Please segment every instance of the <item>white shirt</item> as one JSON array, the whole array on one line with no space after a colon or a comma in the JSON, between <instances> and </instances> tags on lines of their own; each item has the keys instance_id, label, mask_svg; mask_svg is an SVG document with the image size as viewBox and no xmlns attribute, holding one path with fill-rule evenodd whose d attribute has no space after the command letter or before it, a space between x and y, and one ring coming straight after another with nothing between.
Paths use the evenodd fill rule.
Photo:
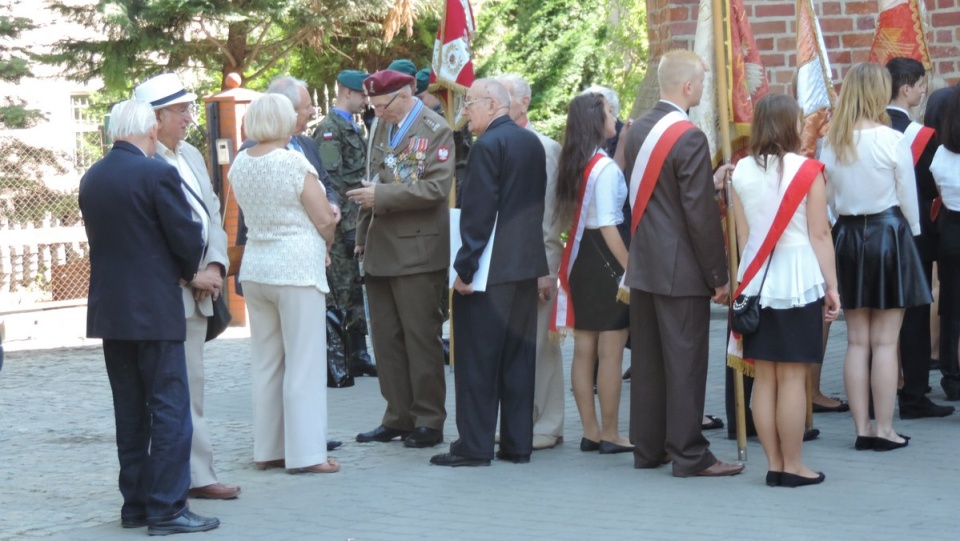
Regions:
<instances>
[{"instance_id":1,"label":"white shirt","mask_svg":"<svg viewBox=\"0 0 960 541\"><path fill-rule=\"evenodd\" d=\"M826 187L829 207L836 216L859 216L876 214L895 206L899 206L914 235L920 235L919 214L913 158L909 148L900 144L903 134L887 126L855 130L853 134L857 156L852 163L841 163L827 140L820 158L825 165Z\"/></svg>"},{"instance_id":2,"label":"white shirt","mask_svg":"<svg viewBox=\"0 0 960 541\"><path fill-rule=\"evenodd\" d=\"M168 163L176 168L184 182L193 190L193 195L186 187L182 187L184 194L193 211L193 218L202 224L202 236L205 246L208 242L209 216L199 198L204 197L199 181L193 173L189 165L181 153L182 141L177 143L176 153L157 140L157 153Z\"/></svg>"},{"instance_id":3,"label":"white shirt","mask_svg":"<svg viewBox=\"0 0 960 541\"><path fill-rule=\"evenodd\" d=\"M622 209L628 192L624 175L614 161L610 161L599 173L597 178L593 196L588 206L585 227L589 229L598 229L605 226L614 226L622 223L624 218Z\"/></svg>"},{"instance_id":4,"label":"white shirt","mask_svg":"<svg viewBox=\"0 0 960 541\"><path fill-rule=\"evenodd\" d=\"M949 151L942 144L937 150L929 168L940 191L943 204L951 211L960 211L960 154Z\"/></svg>"},{"instance_id":5,"label":"white shirt","mask_svg":"<svg viewBox=\"0 0 960 541\"><path fill-rule=\"evenodd\" d=\"M674 103L667 100L661 98L659 101L661 101L676 108L680 113L682 113L685 119L689 120L689 117L687 111L682 108L678 105Z\"/></svg>"}]
</instances>

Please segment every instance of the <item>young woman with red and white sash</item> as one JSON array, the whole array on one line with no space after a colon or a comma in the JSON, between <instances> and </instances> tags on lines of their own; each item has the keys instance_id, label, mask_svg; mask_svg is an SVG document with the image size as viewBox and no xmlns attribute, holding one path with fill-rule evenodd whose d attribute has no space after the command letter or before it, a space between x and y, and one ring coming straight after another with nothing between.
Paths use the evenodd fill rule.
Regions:
<instances>
[{"instance_id":1,"label":"young woman with red and white sash","mask_svg":"<svg viewBox=\"0 0 960 541\"><path fill-rule=\"evenodd\" d=\"M623 352L628 334L628 305L617 302L619 282L627 265L628 251L617 227L623 220L622 208L627 195L626 183L618 165L599 148L604 141L615 134L615 119L612 106L598 94L585 94L575 97L569 106L566 129L559 162L557 192L558 219L570 221L569 236L561 262L560 279L553 329L574 329L574 354L571 376L575 398L583 426L582 451L599 451L604 454L633 451L629 441L619 434L618 423ZM597 390L601 416L598 424L593 391L594 368L599 355Z\"/></svg>"},{"instance_id":2,"label":"young woman with red and white sash","mask_svg":"<svg viewBox=\"0 0 960 541\"><path fill-rule=\"evenodd\" d=\"M735 220L741 253L739 272L741 284L737 294L760 297L760 325L755 333L743 336L743 357L755 361L755 378L752 401L753 419L768 461L767 484L771 486L803 486L822 482L825 475L810 470L802 462L802 440L805 427L807 366L822 361L823 321L836 319L840 309L832 241L830 235L822 163L795 154L800 150L801 111L795 100L783 95L767 95L756 104L750 143L750 155L740 160L733 174Z\"/></svg>"}]
</instances>

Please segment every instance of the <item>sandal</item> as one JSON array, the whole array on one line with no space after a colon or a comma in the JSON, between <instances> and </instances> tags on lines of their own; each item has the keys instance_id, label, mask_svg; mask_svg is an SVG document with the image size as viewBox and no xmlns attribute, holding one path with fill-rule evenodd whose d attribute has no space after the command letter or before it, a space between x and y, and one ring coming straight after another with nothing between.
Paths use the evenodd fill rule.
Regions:
<instances>
[{"instance_id":1,"label":"sandal","mask_svg":"<svg viewBox=\"0 0 960 541\"><path fill-rule=\"evenodd\" d=\"M702 422L702 430L711 430L723 428L725 426L723 422L720 418L710 415L704 415L705 419L709 419L709 422Z\"/></svg>"},{"instance_id":2,"label":"sandal","mask_svg":"<svg viewBox=\"0 0 960 541\"><path fill-rule=\"evenodd\" d=\"M849 411L849 405L843 400L838 398L830 397L829 398L838 402L837 406L826 406L820 405L814 402L812 405L812 411L815 413L838 412L844 412Z\"/></svg>"},{"instance_id":3,"label":"sandal","mask_svg":"<svg viewBox=\"0 0 960 541\"><path fill-rule=\"evenodd\" d=\"M303 473L334 473L340 471L340 464L335 458L329 457L327 461L323 463L301 468L293 468L288 470L288 473L294 474Z\"/></svg>"}]
</instances>

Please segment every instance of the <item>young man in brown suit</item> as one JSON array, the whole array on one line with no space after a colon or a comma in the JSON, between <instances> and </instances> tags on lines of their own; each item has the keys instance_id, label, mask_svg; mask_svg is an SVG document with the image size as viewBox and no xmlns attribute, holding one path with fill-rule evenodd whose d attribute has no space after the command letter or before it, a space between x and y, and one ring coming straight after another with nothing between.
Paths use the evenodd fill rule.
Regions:
<instances>
[{"instance_id":1,"label":"young man in brown suit","mask_svg":"<svg viewBox=\"0 0 960 541\"><path fill-rule=\"evenodd\" d=\"M708 360L709 300L723 304L729 296L728 274L720 218L713 196L714 189L707 138L701 131L691 126L670 148L646 208L635 229L630 246L626 282L630 289L630 336L635 354L632 359L630 440L635 444L635 468L655 468L672 458L674 477L735 475L743 470L743 466L722 463L711 453L701 428ZM635 167L645 171L648 162L637 159L642 146L659 121L671 113L679 113L685 122L688 109L699 104L702 95L705 67L701 59L690 51L674 50L664 55L658 67L661 100L633 125L626 138L626 177L631 179L631 202L640 179L633 180Z\"/></svg>"},{"instance_id":2,"label":"young man in brown suit","mask_svg":"<svg viewBox=\"0 0 960 541\"><path fill-rule=\"evenodd\" d=\"M443 441L442 429L446 418L444 360L440 337L442 324L441 300L449 263L449 223L448 194L452 184L455 164L453 134L445 121L411 94L412 77L390 70L382 70L364 80L363 87L380 122L372 138L370 161L370 181L345 194L362 207L356 232L356 253L363 256L374 352L377 360L381 392L388 404L380 426L357 436L359 442L387 442L399 437L408 448L432 447Z\"/></svg>"}]
</instances>

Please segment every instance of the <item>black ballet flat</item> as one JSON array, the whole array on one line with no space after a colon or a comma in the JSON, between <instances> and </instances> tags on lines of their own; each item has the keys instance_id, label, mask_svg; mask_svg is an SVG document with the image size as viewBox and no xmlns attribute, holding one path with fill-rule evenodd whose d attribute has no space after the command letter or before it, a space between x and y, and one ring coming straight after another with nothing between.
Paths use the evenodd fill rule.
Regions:
<instances>
[{"instance_id":1,"label":"black ballet flat","mask_svg":"<svg viewBox=\"0 0 960 541\"><path fill-rule=\"evenodd\" d=\"M634 446L627 446L604 440L599 443L599 454L614 454L630 452L634 450Z\"/></svg>"},{"instance_id":2,"label":"black ballet flat","mask_svg":"<svg viewBox=\"0 0 960 541\"><path fill-rule=\"evenodd\" d=\"M600 442L595 441L582 437L580 444L580 450L584 452L595 452L600 450L601 446Z\"/></svg>"},{"instance_id":3,"label":"black ballet flat","mask_svg":"<svg viewBox=\"0 0 960 541\"><path fill-rule=\"evenodd\" d=\"M784 472L768 471L766 475L766 485L772 487L781 486L782 474Z\"/></svg>"},{"instance_id":4,"label":"black ballet flat","mask_svg":"<svg viewBox=\"0 0 960 541\"><path fill-rule=\"evenodd\" d=\"M857 436L855 443L855 450L861 451L874 449L875 443L878 438L874 437L866 436Z\"/></svg>"},{"instance_id":5,"label":"black ballet flat","mask_svg":"<svg viewBox=\"0 0 960 541\"><path fill-rule=\"evenodd\" d=\"M900 436L904 438L904 441L900 443L878 437L875 440L873 448L874 451L889 451L905 447L909 444L909 439L904 436Z\"/></svg>"},{"instance_id":6,"label":"black ballet flat","mask_svg":"<svg viewBox=\"0 0 960 541\"><path fill-rule=\"evenodd\" d=\"M780 486L785 487L794 488L804 486L820 484L825 480L825 474L819 471L817 477L812 478L804 477L799 475L783 472L781 475L781 479Z\"/></svg>"}]
</instances>

